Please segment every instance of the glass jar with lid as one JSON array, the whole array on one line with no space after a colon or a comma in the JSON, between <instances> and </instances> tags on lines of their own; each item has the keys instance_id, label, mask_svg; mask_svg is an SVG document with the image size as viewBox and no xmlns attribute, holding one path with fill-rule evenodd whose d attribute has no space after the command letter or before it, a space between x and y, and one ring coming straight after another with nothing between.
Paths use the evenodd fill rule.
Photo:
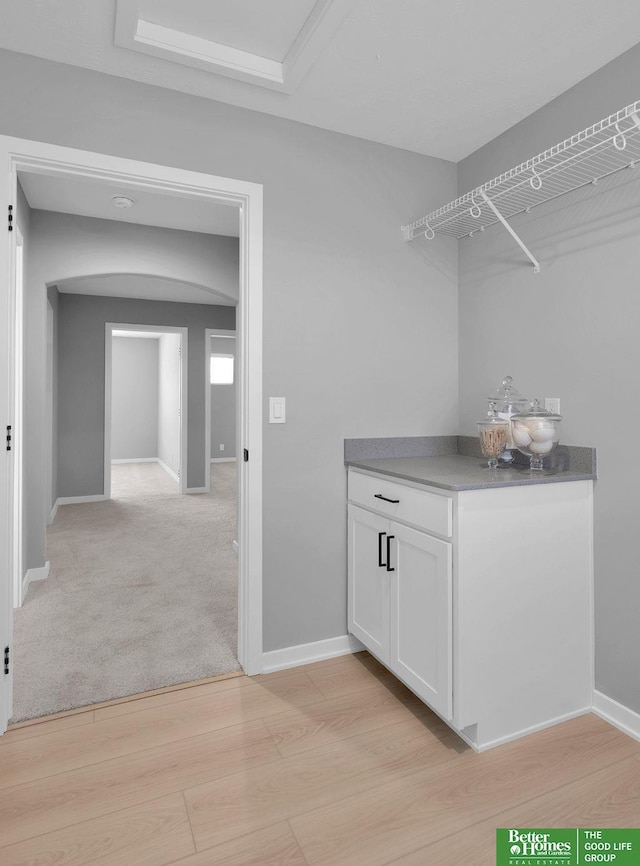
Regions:
<instances>
[{"instance_id":1,"label":"glass jar with lid","mask_svg":"<svg viewBox=\"0 0 640 866\"><path fill-rule=\"evenodd\" d=\"M498 468L498 459L502 454L506 446L509 429L509 422L499 418L495 408L495 404L491 401L489 402L490 410L487 418L477 423L481 451L484 457L488 457L487 464L488 468L493 469Z\"/></svg>"},{"instance_id":2,"label":"glass jar with lid","mask_svg":"<svg viewBox=\"0 0 640 866\"><path fill-rule=\"evenodd\" d=\"M543 469L543 458L554 451L559 441L559 428L562 417L543 408L538 399L533 399L529 411L515 414L511 416L511 437L516 448L530 458L530 469L535 472Z\"/></svg>"},{"instance_id":3,"label":"glass jar with lid","mask_svg":"<svg viewBox=\"0 0 640 866\"><path fill-rule=\"evenodd\" d=\"M512 377L507 375L503 378L501 386L492 395L488 397L489 402L495 404L495 410L499 418L508 422L514 414L526 411L528 404L527 398L520 393L513 385L513 381ZM500 458L505 463L510 463L513 459L512 449L515 447L511 434L511 427L509 427L507 434L507 440L506 447Z\"/></svg>"}]
</instances>

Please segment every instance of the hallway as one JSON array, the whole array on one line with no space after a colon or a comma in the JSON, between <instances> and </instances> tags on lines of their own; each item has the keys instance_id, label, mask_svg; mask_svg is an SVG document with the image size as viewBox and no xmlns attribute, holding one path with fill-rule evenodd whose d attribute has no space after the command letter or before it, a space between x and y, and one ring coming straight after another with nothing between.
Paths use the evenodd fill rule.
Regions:
<instances>
[{"instance_id":1,"label":"hallway","mask_svg":"<svg viewBox=\"0 0 640 866\"><path fill-rule=\"evenodd\" d=\"M47 557L51 562L51 573L44 582L31 584L23 607L14 613L15 648L14 722L144 691L239 670L237 658L237 564L232 545L236 530L236 463L220 463L211 465L211 494L181 496L174 481L155 462L113 466L111 501L61 506L47 534Z\"/></svg>"}]
</instances>

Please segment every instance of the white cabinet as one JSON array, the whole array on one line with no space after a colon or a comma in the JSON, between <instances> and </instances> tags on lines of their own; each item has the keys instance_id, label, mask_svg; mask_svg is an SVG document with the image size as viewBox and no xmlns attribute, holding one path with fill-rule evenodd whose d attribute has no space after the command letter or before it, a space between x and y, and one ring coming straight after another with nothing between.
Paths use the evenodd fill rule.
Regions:
<instances>
[{"instance_id":1,"label":"white cabinet","mask_svg":"<svg viewBox=\"0 0 640 866\"><path fill-rule=\"evenodd\" d=\"M451 622L452 586L451 544L354 505L349 505L349 630L382 662L386 665L421 698L447 719L452 717L452 645Z\"/></svg>"},{"instance_id":2,"label":"white cabinet","mask_svg":"<svg viewBox=\"0 0 640 866\"><path fill-rule=\"evenodd\" d=\"M390 523L395 545L391 546L392 559L395 546L395 570L390 573L389 604L389 668L447 721L452 718L452 548L450 543L398 523Z\"/></svg>"},{"instance_id":3,"label":"white cabinet","mask_svg":"<svg viewBox=\"0 0 640 866\"><path fill-rule=\"evenodd\" d=\"M389 577L382 558L386 553L386 540L389 536L389 523L387 519L358 507L349 505L348 509L349 519L349 567L350 581L349 604L349 629L384 665L389 663Z\"/></svg>"},{"instance_id":4,"label":"white cabinet","mask_svg":"<svg viewBox=\"0 0 640 866\"><path fill-rule=\"evenodd\" d=\"M350 468L348 519L348 628L371 652L478 751L585 712L591 706L592 672L592 481L582 481L457 491L447 491Z\"/></svg>"}]
</instances>

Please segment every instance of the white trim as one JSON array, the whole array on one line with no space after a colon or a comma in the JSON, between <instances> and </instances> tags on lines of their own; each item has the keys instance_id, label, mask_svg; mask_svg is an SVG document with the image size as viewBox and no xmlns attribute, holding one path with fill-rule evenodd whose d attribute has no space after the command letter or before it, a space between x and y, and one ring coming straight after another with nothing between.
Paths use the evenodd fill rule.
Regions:
<instances>
[{"instance_id":1,"label":"white trim","mask_svg":"<svg viewBox=\"0 0 640 866\"><path fill-rule=\"evenodd\" d=\"M146 457L142 458L127 458L111 459L111 465L116 465L140 463L156 463L174 480L179 484L180 480L179 476L163 461L158 457Z\"/></svg>"},{"instance_id":2,"label":"white trim","mask_svg":"<svg viewBox=\"0 0 640 866\"><path fill-rule=\"evenodd\" d=\"M250 675L260 673L262 664L263 602L262 575L262 450L263 254L263 189L261 184L51 144L0 135L0 200L17 204L18 171L115 183L122 192L151 191L164 195L234 206L239 209L240 239L240 280L236 327L238 334L239 433L240 448L249 450L250 462L239 461L238 580L238 612L239 616L238 657L245 672ZM13 491L10 457L2 451L0 455L0 642L12 643L13 599L10 560L13 544L10 513ZM9 413L13 350L13 329L9 306L14 233L0 233L0 428L12 422ZM11 714L11 675L0 684L0 732L4 731ZM44 293L38 301L44 319Z\"/></svg>"},{"instance_id":3,"label":"white trim","mask_svg":"<svg viewBox=\"0 0 640 866\"><path fill-rule=\"evenodd\" d=\"M232 546L234 553L237 558L238 555L238 544L237 540L234 539L232 542Z\"/></svg>"},{"instance_id":4,"label":"white trim","mask_svg":"<svg viewBox=\"0 0 640 866\"><path fill-rule=\"evenodd\" d=\"M194 487L185 489L186 494L197 494L210 493L210 489L206 487Z\"/></svg>"},{"instance_id":5,"label":"white trim","mask_svg":"<svg viewBox=\"0 0 640 866\"><path fill-rule=\"evenodd\" d=\"M50 519L50 523L51 525L54 521L57 514L58 509L59 505L59 501L57 498L51 510Z\"/></svg>"},{"instance_id":6,"label":"white trim","mask_svg":"<svg viewBox=\"0 0 640 866\"><path fill-rule=\"evenodd\" d=\"M11 291L12 319L14 346L13 371L11 387L12 400L13 492L12 512L13 530L13 540L11 560L11 566L13 573L13 605L20 608L24 599L24 558L24 417L24 284L24 239L17 224L14 229L15 241L12 251L13 255L11 280L12 284ZM49 484L48 501L51 502L51 486Z\"/></svg>"},{"instance_id":7,"label":"white trim","mask_svg":"<svg viewBox=\"0 0 640 866\"><path fill-rule=\"evenodd\" d=\"M177 473L176 473L163 461L159 457L155 461L174 481L180 485L180 478Z\"/></svg>"},{"instance_id":8,"label":"white trim","mask_svg":"<svg viewBox=\"0 0 640 866\"><path fill-rule=\"evenodd\" d=\"M33 582L45 580L49 576L50 570L50 561L46 561L44 567L29 569L23 577L22 586L22 601L24 602L29 585Z\"/></svg>"},{"instance_id":9,"label":"white trim","mask_svg":"<svg viewBox=\"0 0 640 866\"><path fill-rule=\"evenodd\" d=\"M127 464L132 463L159 463L160 461L158 457L141 457L139 458L123 458L111 459L111 465Z\"/></svg>"},{"instance_id":10,"label":"white trim","mask_svg":"<svg viewBox=\"0 0 640 866\"><path fill-rule=\"evenodd\" d=\"M593 696L593 713L634 739L640 741L640 714L628 708L598 691L594 691Z\"/></svg>"},{"instance_id":11,"label":"white trim","mask_svg":"<svg viewBox=\"0 0 640 866\"><path fill-rule=\"evenodd\" d=\"M237 462L237 458L235 457L228 457L224 458L210 458L210 463L220 463L233 462Z\"/></svg>"},{"instance_id":12,"label":"white trim","mask_svg":"<svg viewBox=\"0 0 640 866\"><path fill-rule=\"evenodd\" d=\"M361 651L365 649L362 643L350 634L305 644L288 647L263 653L262 660L263 673L268 673L353 653Z\"/></svg>"},{"instance_id":13,"label":"white trim","mask_svg":"<svg viewBox=\"0 0 640 866\"><path fill-rule=\"evenodd\" d=\"M589 713L593 710L588 706L583 708L526 728L503 737L484 743L479 746L462 733L457 728L456 731L476 752L480 753L540 731Z\"/></svg>"},{"instance_id":14,"label":"white trim","mask_svg":"<svg viewBox=\"0 0 640 866\"><path fill-rule=\"evenodd\" d=\"M111 498L111 478L110 467L113 462L110 458L111 450L112 368L112 342L114 330L144 332L178 334L180 338L180 467L178 476L168 469L170 475L178 481L181 493L187 493L188 438L188 328L164 325L133 324L106 322L105 327L105 359L104 372L105 386L104 391L105 395L104 416L105 420L104 433L104 475L103 482L105 499ZM158 458L150 458L158 462Z\"/></svg>"},{"instance_id":15,"label":"white trim","mask_svg":"<svg viewBox=\"0 0 640 866\"><path fill-rule=\"evenodd\" d=\"M149 21L141 16L140 0L117 0L114 43L127 49L234 79L286 93L292 93L325 48L352 7L354 0L318 0L289 48L283 61L275 60L171 27Z\"/></svg>"},{"instance_id":16,"label":"white trim","mask_svg":"<svg viewBox=\"0 0 640 866\"><path fill-rule=\"evenodd\" d=\"M101 494L94 494L96 495L91 495L72 497L58 497L54 506L57 512L58 507L64 505L78 504L98 502L104 501L108 498Z\"/></svg>"},{"instance_id":17,"label":"white trim","mask_svg":"<svg viewBox=\"0 0 640 866\"><path fill-rule=\"evenodd\" d=\"M209 462L215 459L210 457L211 451L211 430L212 426L211 409L211 391L210 374L211 338L216 336L235 340L235 355L238 351L237 328L235 329L205 329L205 438L204 447L205 481L206 492L210 492L210 483ZM240 407L240 400L236 401L236 450L239 446L238 438ZM240 479L238 479L238 503L240 500ZM237 379L234 374L234 387L237 388Z\"/></svg>"},{"instance_id":18,"label":"white trim","mask_svg":"<svg viewBox=\"0 0 640 866\"><path fill-rule=\"evenodd\" d=\"M55 399L54 391L55 361L54 326L54 310L47 296L46 374L45 425L46 432L45 445L45 507L47 512L51 512L53 489L53 449L54 435L53 426Z\"/></svg>"}]
</instances>

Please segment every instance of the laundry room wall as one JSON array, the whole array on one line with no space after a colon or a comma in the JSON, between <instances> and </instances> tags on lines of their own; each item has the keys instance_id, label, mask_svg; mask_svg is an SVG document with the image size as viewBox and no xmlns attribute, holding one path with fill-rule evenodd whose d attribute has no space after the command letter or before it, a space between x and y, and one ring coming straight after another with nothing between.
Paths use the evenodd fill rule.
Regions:
<instances>
[{"instance_id":1,"label":"laundry room wall","mask_svg":"<svg viewBox=\"0 0 640 866\"><path fill-rule=\"evenodd\" d=\"M179 92L11 52L0 53L0 133L263 184L264 197L263 387L267 407L269 394L287 397L287 424L269 425L263 411L263 487L265 502L263 529L263 587L264 649L268 651L345 635L347 622L346 479L343 461L344 437L450 434L458 429L457 243L449 238L406 244L400 227L456 197L456 164Z\"/></svg>"}]
</instances>

